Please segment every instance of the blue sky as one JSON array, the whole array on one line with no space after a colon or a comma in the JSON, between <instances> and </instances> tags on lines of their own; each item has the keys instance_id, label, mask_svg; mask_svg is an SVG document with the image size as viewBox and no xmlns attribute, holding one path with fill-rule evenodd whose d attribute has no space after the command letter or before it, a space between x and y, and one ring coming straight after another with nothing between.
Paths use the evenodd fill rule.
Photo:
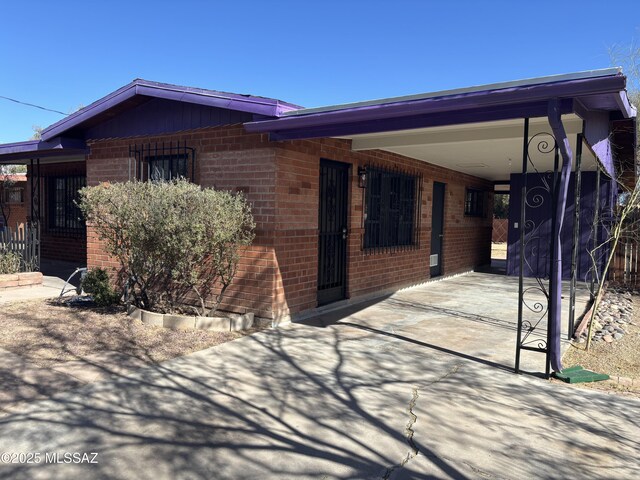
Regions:
<instances>
[{"instance_id":1,"label":"blue sky","mask_svg":"<svg viewBox=\"0 0 640 480\"><path fill-rule=\"evenodd\" d=\"M562 1L378 1L374 0L222 1L63 1L50 2L7 0L0 3L0 95L67 112L89 103L138 77L164 82L273 97L309 107L459 87L610 66L609 47L640 40L640 3L636 0L610 2L594 0ZM32 125L48 126L63 116L0 100L0 143L25 140L32 136Z\"/></svg>"}]
</instances>

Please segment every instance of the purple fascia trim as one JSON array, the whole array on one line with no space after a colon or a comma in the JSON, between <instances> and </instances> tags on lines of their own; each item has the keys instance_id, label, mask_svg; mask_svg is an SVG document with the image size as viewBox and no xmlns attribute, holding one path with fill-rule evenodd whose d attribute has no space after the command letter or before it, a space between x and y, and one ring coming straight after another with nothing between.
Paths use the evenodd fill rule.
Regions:
<instances>
[{"instance_id":1,"label":"purple fascia trim","mask_svg":"<svg viewBox=\"0 0 640 480\"><path fill-rule=\"evenodd\" d=\"M585 139L596 157L602 165L609 176L615 179L616 175L610 137L610 125L608 112L586 112L583 117L585 121Z\"/></svg>"},{"instance_id":2,"label":"purple fascia trim","mask_svg":"<svg viewBox=\"0 0 640 480\"><path fill-rule=\"evenodd\" d=\"M555 261L552 266L551 273L553 280L553 289L550 293L551 312L549 312L548 325L549 332L547 349L549 347L551 367L556 372L562 370L562 355L560 341L561 336L562 310L562 229L566 208L568 188L573 162L573 155L561 117L558 100L554 99L549 102L548 119L561 155L563 160L556 206L555 219L555 228L552 234L554 252L552 257Z\"/></svg>"},{"instance_id":3,"label":"purple fascia trim","mask_svg":"<svg viewBox=\"0 0 640 480\"><path fill-rule=\"evenodd\" d=\"M39 140L31 140L33 141L13 142L15 143L0 144L0 155L12 154L19 153L36 151L38 148Z\"/></svg>"},{"instance_id":4,"label":"purple fascia trim","mask_svg":"<svg viewBox=\"0 0 640 480\"><path fill-rule=\"evenodd\" d=\"M621 112L623 113L624 118L636 118L637 114L637 108L631 103L629 99L626 91L622 90L615 97L615 99Z\"/></svg>"},{"instance_id":5,"label":"purple fascia trim","mask_svg":"<svg viewBox=\"0 0 640 480\"><path fill-rule=\"evenodd\" d=\"M64 155L75 155L87 153L87 148L86 143L82 140L57 137L48 141L34 140L4 144L0 144L0 161L6 161L27 160L31 158L39 158Z\"/></svg>"},{"instance_id":6,"label":"purple fascia trim","mask_svg":"<svg viewBox=\"0 0 640 480\"><path fill-rule=\"evenodd\" d=\"M392 122L401 117L413 116L421 114L430 114L520 103L532 103L538 101L547 101L553 98L573 98L578 96L620 92L625 89L626 79L623 75L612 75L535 85L520 86L495 90L485 90L447 96L380 104L376 104L316 113L293 115L277 119L245 123L245 129L251 133L263 133L268 132L283 135L288 130L314 129L321 126L349 124L375 120L388 120Z\"/></svg>"},{"instance_id":7,"label":"purple fascia trim","mask_svg":"<svg viewBox=\"0 0 640 480\"><path fill-rule=\"evenodd\" d=\"M299 129L280 131L270 134L271 140L287 140L338 136L404 130L449 125L458 125L482 122L503 120L526 117L530 118L547 116L547 102L539 102L532 104L519 104L495 106L448 112L429 113L418 115L388 119L383 119ZM561 101L561 110L563 114L573 113L573 102L569 98Z\"/></svg>"},{"instance_id":8,"label":"purple fascia trim","mask_svg":"<svg viewBox=\"0 0 640 480\"><path fill-rule=\"evenodd\" d=\"M180 86L137 79L132 82L76 112L55 123L43 130L42 139L47 140L60 135L66 131L96 116L137 95L160 98L177 101L193 103L214 107L241 111L271 117L276 117L283 114L284 112L302 108L296 105L269 98L221 92L211 90Z\"/></svg>"}]
</instances>

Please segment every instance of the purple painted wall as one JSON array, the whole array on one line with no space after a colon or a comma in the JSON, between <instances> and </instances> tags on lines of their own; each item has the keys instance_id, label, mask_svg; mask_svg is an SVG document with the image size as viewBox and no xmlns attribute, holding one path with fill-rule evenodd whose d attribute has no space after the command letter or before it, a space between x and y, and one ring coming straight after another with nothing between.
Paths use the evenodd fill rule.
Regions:
<instances>
[{"instance_id":1,"label":"purple painted wall","mask_svg":"<svg viewBox=\"0 0 640 480\"><path fill-rule=\"evenodd\" d=\"M159 134L206 127L243 123L253 119L254 115L250 113L169 100L153 98L148 101L129 110L125 110L115 117L87 129L84 134L86 139L97 139Z\"/></svg>"},{"instance_id":2,"label":"purple painted wall","mask_svg":"<svg viewBox=\"0 0 640 480\"><path fill-rule=\"evenodd\" d=\"M529 174L527 179L529 204L535 204L534 196L540 193L541 205L536 208L528 206L526 212L527 219L532 220L538 228L535 238L529 241L526 252L525 276L548 277L551 235L551 202L549 194L543 190L543 179L541 174ZM595 203L596 172L582 172L580 230L578 257L578 281L588 280L591 262L588 252L591 244L590 239ZM514 226L520 222L520 205L522 182L522 174L512 174L511 179L508 242L507 275L519 276L519 246L520 230ZM570 279L574 210L575 176L572 172L569 184L566 213L562 231L562 277L566 280ZM601 212L602 218L610 217L615 196L612 181L603 176L601 180L600 195ZM532 237L531 229L526 230L527 239ZM600 228L600 239L604 237L602 228Z\"/></svg>"}]
</instances>

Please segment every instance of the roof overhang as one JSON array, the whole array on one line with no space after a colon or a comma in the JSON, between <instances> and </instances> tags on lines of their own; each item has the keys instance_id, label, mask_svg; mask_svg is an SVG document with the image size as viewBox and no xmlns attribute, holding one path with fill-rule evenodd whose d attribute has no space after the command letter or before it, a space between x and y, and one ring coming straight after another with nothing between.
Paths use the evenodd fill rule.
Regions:
<instances>
[{"instance_id":1,"label":"roof overhang","mask_svg":"<svg viewBox=\"0 0 640 480\"><path fill-rule=\"evenodd\" d=\"M636 110L629 102L625 91L626 79L619 68L608 69L554 76L401 97L287 112L277 119L250 122L245 124L246 131L257 133L270 133L272 140L282 140L351 135L511 119L546 116L550 99L560 99L560 114L573 113L580 109L616 111L624 118L635 117Z\"/></svg>"},{"instance_id":2,"label":"roof overhang","mask_svg":"<svg viewBox=\"0 0 640 480\"><path fill-rule=\"evenodd\" d=\"M55 137L48 141L36 140L3 144L0 145L0 164L14 164L25 163L32 159L40 158L59 157L84 156L87 152L87 146L83 140L73 139L61 137Z\"/></svg>"}]
</instances>

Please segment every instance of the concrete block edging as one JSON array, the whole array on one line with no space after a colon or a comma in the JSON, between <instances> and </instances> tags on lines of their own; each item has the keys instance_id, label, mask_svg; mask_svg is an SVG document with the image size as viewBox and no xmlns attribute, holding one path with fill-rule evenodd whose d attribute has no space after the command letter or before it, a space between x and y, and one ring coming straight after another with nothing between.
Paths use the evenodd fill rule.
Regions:
<instances>
[{"instance_id":1,"label":"concrete block edging","mask_svg":"<svg viewBox=\"0 0 640 480\"><path fill-rule=\"evenodd\" d=\"M143 324L178 330L195 330L227 331L235 331L246 330L252 327L254 323L254 313L246 313L242 315L236 314L230 314L226 316L206 317L156 313L130 306L128 310L128 315L132 318L141 320Z\"/></svg>"},{"instance_id":2,"label":"concrete block edging","mask_svg":"<svg viewBox=\"0 0 640 480\"><path fill-rule=\"evenodd\" d=\"M0 274L0 290L5 289L12 288L29 287L41 285L43 281L43 276L41 272L21 272L23 273L9 274Z\"/></svg>"}]
</instances>

